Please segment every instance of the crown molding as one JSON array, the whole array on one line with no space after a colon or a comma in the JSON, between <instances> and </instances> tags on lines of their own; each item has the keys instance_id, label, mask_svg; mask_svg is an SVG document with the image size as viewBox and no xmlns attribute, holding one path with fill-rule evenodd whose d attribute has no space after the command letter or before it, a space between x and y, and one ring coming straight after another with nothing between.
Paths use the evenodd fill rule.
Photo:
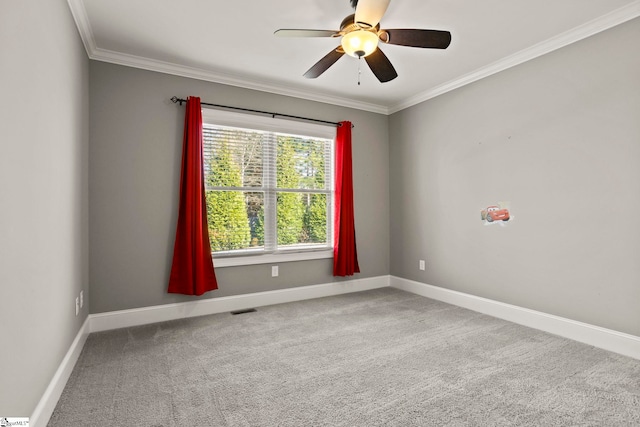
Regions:
<instances>
[{"instance_id":1,"label":"crown molding","mask_svg":"<svg viewBox=\"0 0 640 427\"><path fill-rule=\"evenodd\" d=\"M92 52L96 51L96 46L95 39L85 7L81 0L67 0L73 18L75 22L86 51L90 58Z\"/></svg>"},{"instance_id":2,"label":"crown molding","mask_svg":"<svg viewBox=\"0 0 640 427\"><path fill-rule=\"evenodd\" d=\"M387 115L397 112L438 96L541 56L616 26L640 16L640 0L638 0L566 32L480 68L474 71L417 94L391 106L362 102L347 98L323 94L316 91L295 89L282 85L229 74L191 67L107 50L97 47L86 11L81 0L67 0L89 58L95 60L168 74L287 96Z\"/></svg>"},{"instance_id":3,"label":"crown molding","mask_svg":"<svg viewBox=\"0 0 640 427\"><path fill-rule=\"evenodd\" d=\"M636 1L602 16L566 32L499 60L460 77L418 94L389 108L389 115L443 94L528 61L589 37L640 16L640 0Z\"/></svg>"},{"instance_id":4,"label":"crown molding","mask_svg":"<svg viewBox=\"0 0 640 427\"><path fill-rule=\"evenodd\" d=\"M328 95L316 92L296 89L268 82L264 82L235 75L176 64L98 48L94 48L88 55L90 59L152 71L233 86L314 101L387 115L389 108L381 105L357 101L347 98Z\"/></svg>"},{"instance_id":5,"label":"crown molding","mask_svg":"<svg viewBox=\"0 0 640 427\"><path fill-rule=\"evenodd\" d=\"M295 89L269 82L262 82L254 79L244 78L234 75L186 66L122 53L99 48L96 43L87 13L82 0L67 0L70 9L86 51L90 59L152 71L239 87L314 101L366 111L387 115L389 112L387 107L382 105L358 101L352 99L323 94L318 92Z\"/></svg>"},{"instance_id":6,"label":"crown molding","mask_svg":"<svg viewBox=\"0 0 640 427\"><path fill-rule=\"evenodd\" d=\"M88 56L91 59L151 71L217 83L297 98L382 114L389 115L389 109L384 105L362 102L347 98L328 95L316 92L296 89L268 82L261 82L254 79L244 78L234 75L186 66L99 48L96 43L88 16L82 0L67 0L72 15Z\"/></svg>"}]
</instances>

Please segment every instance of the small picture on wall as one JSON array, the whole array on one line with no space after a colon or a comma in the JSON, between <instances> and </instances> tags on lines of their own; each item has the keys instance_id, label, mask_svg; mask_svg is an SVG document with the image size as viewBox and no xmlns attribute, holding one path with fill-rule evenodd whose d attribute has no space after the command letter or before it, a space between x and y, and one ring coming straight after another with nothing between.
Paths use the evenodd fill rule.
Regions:
<instances>
[{"instance_id":1,"label":"small picture on wall","mask_svg":"<svg viewBox=\"0 0 640 427\"><path fill-rule=\"evenodd\" d=\"M485 225L498 224L496 223L504 224L509 221L513 218L509 209L509 202L499 202L498 204L492 205L487 206L486 208L481 210L481 219Z\"/></svg>"}]
</instances>

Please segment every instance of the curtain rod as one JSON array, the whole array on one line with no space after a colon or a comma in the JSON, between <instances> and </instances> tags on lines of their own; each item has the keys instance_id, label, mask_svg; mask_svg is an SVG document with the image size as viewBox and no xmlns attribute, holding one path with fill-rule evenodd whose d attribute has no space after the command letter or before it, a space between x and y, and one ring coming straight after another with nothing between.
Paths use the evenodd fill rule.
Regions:
<instances>
[{"instance_id":1,"label":"curtain rod","mask_svg":"<svg viewBox=\"0 0 640 427\"><path fill-rule=\"evenodd\" d=\"M222 108L235 110L240 111L256 113L269 115L273 117L282 117L292 119L303 120L313 122L333 125L340 128L342 124L338 122L334 122L317 119L298 116L279 113L250 109L238 107L216 104L201 102L201 106L206 106L218 108ZM174 103L179 103L181 107L187 100L173 96L170 100ZM354 127L352 124L352 128Z\"/></svg>"}]
</instances>

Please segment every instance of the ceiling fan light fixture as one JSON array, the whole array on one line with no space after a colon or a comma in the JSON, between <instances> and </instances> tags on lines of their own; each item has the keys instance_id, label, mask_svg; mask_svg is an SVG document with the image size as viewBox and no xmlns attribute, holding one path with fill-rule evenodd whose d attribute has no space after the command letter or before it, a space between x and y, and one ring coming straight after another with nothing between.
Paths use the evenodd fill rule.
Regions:
<instances>
[{"instance_id":1,"label":"ceiling fan light fixture","mask_svg":"<svg viewBox=\"0 0 640 427\"><path fill-rule=\"evenodd\" d=\"M378 35L374 32L360 29L360 30L351 31L343 36L341 44L345 52L349 55L358 58L366 57L376 50L378 43Z\"/></svg>"}]
</instances>

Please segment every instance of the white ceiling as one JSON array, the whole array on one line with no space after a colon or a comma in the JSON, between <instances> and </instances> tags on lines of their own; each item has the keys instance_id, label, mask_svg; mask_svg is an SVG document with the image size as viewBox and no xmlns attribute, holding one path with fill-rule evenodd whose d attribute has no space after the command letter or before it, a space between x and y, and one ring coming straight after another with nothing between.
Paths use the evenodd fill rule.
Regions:
<instances>
[{"instance_id":1,"label":"white ceiling","mask_svg":"<svg viewBox=\"0 0 640 427\"><path fill-rule=\"evenodd\" d=\"M393 0L381 21L381 28L417 28L447 30L452 33L452 42L447 50L425 49L386 45L381 47L400 75L389 83L380 83L361 60L361 85L357 85L359 60L345 55L317 79L307 79L302 76L315 62L339 45L339 40L328 38L275 38L274 31L281 28L297 28L338 30L342 19L353 12L348 0L229 0L68 0L89 57L92 59L314 100L387 114L394 112L554 50L631 19L640 16L640 0Z\"/></svg>"}]
</instances>

